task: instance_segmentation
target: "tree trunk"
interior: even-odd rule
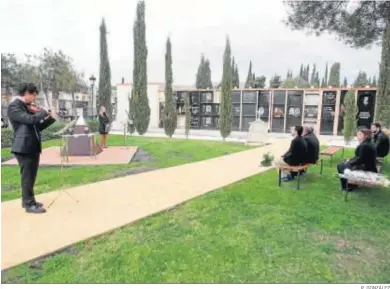
[[[54,111],[58,112],[59,108],[59,92],[57,91],[53,91],[52,94],[52,109],[54,109]]]

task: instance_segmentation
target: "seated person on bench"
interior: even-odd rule
[[[303,130],[302,126],[295,126],[291,133],[294,138],[291,142],[289,150],[283,155],[281,160],[275,166],[282,165],[296,166],[303,165],[305,162],[306,154],[307,150],[307,146],[305,141],[302,136]],[[290,181],[295,177],[288,171],[282,171],[282,177],[281,175],[283,181]]]
[[[305,126],[303,132],[303,138],[306,142],[307,146],[307,151],[306,164],[316,164],[319,158],[320,146],[320,145],[319,141],[317,137],[314,133],[314,129],[313,128],[309,126]]]
[[[338,165],[337,168],[339,174],[343,174],[345,169],[356,170],[360,170],[373,172],[377,173],[376,160],[377,155],[375,147],[372,142],[371,137],[371,130],[364,128],[358,130],[357,135],[357,139],[359,144],[355,151],[355,157],[349,160],[345,160],[344,163]],[[348,180],[340,177],[341,187],[343,191],[347,190],[347,184]],[[357,187],[356,185],[348,185],[348,192]]]
[[[377,154],[377,157],[382,158],[386,157],[388,155],[390,147],[390,141],[388,136],[382,131],[381,126],[379,123],[375,123],[371,125],[371,130],[373,134],[373,142],[375,146]]]

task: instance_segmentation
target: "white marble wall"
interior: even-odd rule
[[[118,84],[117,87],[117,108],[116,119],[112,125],[112,130],[123,130],[123,126],[127,121],[128,117],[127,112],[129,109],[129,96],[131,97],[132,84]],[[159,84],[148,84],[147,90],[148,92],[148,98],[149,104],[151,111],[150,119],[149,128],[157,128],[159,119]]]

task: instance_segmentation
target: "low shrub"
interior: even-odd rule
[[[42,137],[42,141],[45,141],[59,138],[59,135],[55,135],[56,132],[62,129],[66,126],[67,122],[62,121],[58,121],[43,131],[42,131],[41,135]],[[12,145],[13,137],[13,130],[10,128],[4,128],[2,129],[1,130],[1,147],[4,148],[9,147]]]
[[[100,123],[96,120],[89,120],[88,123],[88,127],[89,125],[90,132],[94,133],[98,132],[99,124]]]
[[[267,167],[271,166],[274,159],[274,156],[272,155],[268,152],[268,153],[263,154],[263,158],[261,162],[261,166],[266,167]]]
[[[13,130],[9,128],[2,128],[1,131],[1,148],[10,147],[12,145],[13,135]]]

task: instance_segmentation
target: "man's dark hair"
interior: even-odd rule
[[[372,125],[379,129],[381,129],[381,124],[377,122],[375,123],[372,124]]]
[[[36,85],[32,83],[21,83],[19,86],[19,94],[20,96],[24,96],[27,92],[32,94],[34,93],[38,94],[39,92]]]
[[[297,132],[298,136],[302,136],[303,131],[303,127],[301,126],[295,126],[295,131]]]

